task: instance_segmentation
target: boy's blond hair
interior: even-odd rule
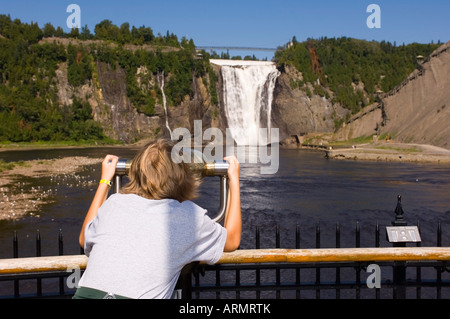
[[[198,197],[197,190],[201,182],[200,177],[195,173],[190,170],[188,164],[182,162],[178,164],[173,161],[171,155],[174,143],[164,139],[159,139],[154,142],[150,143],[138,152],[133,161],[128,174],[130,182],[122,188],[121,193],[130,194],[135,194],[145,198],[158,200],[159,199],[175,199],[180,202]]]

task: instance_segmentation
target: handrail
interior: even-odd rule
[[[450,261],[450,247],[396,247],[394,248],[332,248],[310,249],[268,249],[238,250],[231,253],[224,253],[217,264],[238,263],[236,264],[251,263],[301,263],[324,262],[351,262],[386,261],[408,261],[427,260]]]
[[[61,256],[35,257],[18,258],[4,259],[0,259],[0,275],[5,274],[33,273],[36,272],[63,271],[67,271],[67,269],[85,269],[88,261],[88,257],[84,255],[65,255]]]
[[[450,247],[379,247],[377,248],[333,248],[311,249],[260,249],[238,250],[231,252],[224,253],[216,264],[235,264],[258,263],[300,263],[323,262],[349,262],[406,261],[423,261],[427,260],[440,261],[450,261]],[[57,271],[66,271],[69,269],[85,269],[88,259],[85,255],[66,255],[64,256],[34,257],[22,258],[0,259],[0,275],[7,274],[27,273]]]

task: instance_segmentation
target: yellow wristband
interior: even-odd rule
[[[111,187],[112,185],[111,181],[105,179],[101,179],[99,183],[102,184],[100,183],[104,183]]]

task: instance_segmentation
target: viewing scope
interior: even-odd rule
[[[228,191],[228,175],[227,175],[229,164],[227,161],[222,160],[208,161],[204,155],[200,151],[189,148],[183,148],[182,150],[183,154],[188,154],[190,158],[189,168],[203,177],[211,177],[216,176],[220,177],[220,203],[219,210],[215,217],[210,217],[216,222],[220,222],[224,219],[226,210]],[[122,185],[122,178],[128,174],[132,164],[132,159],[124,159],[120,158],[117,164],[114,179],[114,192],[118,193]]]

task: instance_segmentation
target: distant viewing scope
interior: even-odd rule
[[[226,160],[215,160],[212,162],[207,160],[204,155],[200,151],[189,148],[182,148],[183,155],[188,155],[190,160],[188,164],[191,170],[198,173],[203,177],[207,177],[220,176],[220,205],[218,213],[212,219],[217,222],[221,222],[225,216],[228,192],[228,175],[227,175],[229,164]],[[114,188],[115,194],[119,192],[122,185],[122,177],[128,175],[133,160],[120,158],[116,166],[116,170],[114,178]]]

